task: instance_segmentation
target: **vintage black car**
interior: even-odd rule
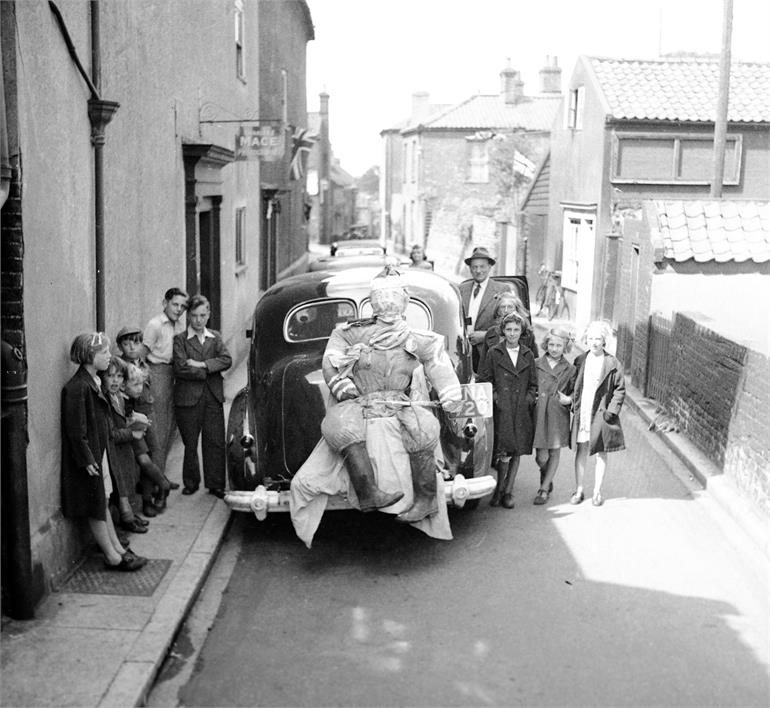
[[[257,303],[249,335],[251,342],[248,364],[248,386],[240,392],[233,403],[227,426],[229,489],[225,499],[233,510],[252,511],[261,519],[269,511],[288,511],[289,483],[319,441],[329,393],[321,371],[321,361],[329,335],[336,325],[371,315],[370,282],[381,269],[372,267],[338,271],[316,271],[288,278],[271,287]],[[470,347],[464,332],[464,314],[457,285],[430,270],[402,270],[410,296],[406,317],[412,327],[442,333],[447,350],[466,396],[462,420],[449,423],[440,408],[435,409],[442,423],[441,449],[447,501],[454,504],[472,506],[494,488],[494,478],[489,474],[492,454],[491,385],[473,383]],[[327,508],[348,508],[346,500],[334,499]]]

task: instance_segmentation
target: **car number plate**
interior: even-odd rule
[[[493,412],[493,391],[491,382],[479,383],[461,384],[461,389],[462,395],[461,404],[457,412],[448,415],[453,418],[482,417],[487,418],[492,416]]]

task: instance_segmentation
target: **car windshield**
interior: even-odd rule
[[[355,319],[356,315],[355,305],[351,302],[346,300],[325,300],[308,303],[304,303],[292,309],[285,318],[284,325],[284,338],[289,342],[302,342],[328,338],[335,327],[339,324]]]

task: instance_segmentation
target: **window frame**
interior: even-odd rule
[[[707,186],[711,184],[712,179],[696,179],[677,177],[681,156],[681,150],[682,142],[693,141],[703,142],[709,140],[713,141],[713,135],[693,132],[653,132],[613,131],[610,170],[610,182],[621,184],[676,185]],[[624,177],[618,173],[619,162],[621,153],[621,141],[632,140],[671,140],[673,143],[670,178],[660,179],[654,178],[650,179],[629,177]],[[743,135],[739,133],[726,133],[726,152],[729,148],[729,144],[733,141],[734,163],[734,172],[730,175],[724,174],[722,182],[723,186],[739,186],[742,167],[742,151]]]
[[[247,266],[246,231],[246,206],[235,207],[234,240],[234,247],[235,267],[238,272]]]
[[[570,89],[568,93],[568,99],[565,103],[565,112],[564,116],[565,128],[575,131],[579,131],[583,129],[583,123],[585,103],[585,86],[581,85],[573,89]]]
[[[490,180],[490,162],[489,145],[490,139],[486,138],[466,137],[466,144],[468,149],[466,182],[473,184],[488,184]],[[474,161],[474,153],[477,147],[484,152],[481,158]]]
[[[235,52],[235,60],[236,78],[245,83],[246,83],[246,70],[244,44],[245,29],[244,28],[244,10],[241,0],[236,0],[234,4],[234,30]]]

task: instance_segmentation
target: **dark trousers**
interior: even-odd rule
[[[198,455],[198,441],[200,436],[202,445],[204,485],[209,489],[225,489],[225,428],[223,406],[206,387],[198,403],[189,407],[176,406],[176,420],[184,444],[183,483],[185,487],[198,488],[201,479]]]

